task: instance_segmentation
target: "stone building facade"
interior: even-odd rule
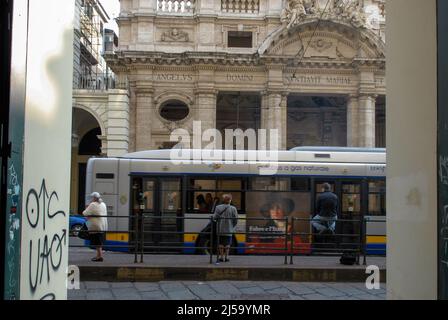
[[[120,156],[127,153],[129,149],[129,93],[126,78],[116,76],[108,66],[103,56],[105,52],[113,52],[117,49],[118,39],[114,32],[104,28],[110,18],[99,0],[75,0],[74,36],[73,105],[72,140],[71,193],[70,212],[75,213],[81,212],[85,206],[85,181],[87,161],[92,157],[111,157]]]
[[[384,0],[187,0],[177,1],[155,0],[121,0],[121,13],[119,18],[120,40],[117,52],[107,55],[106,59],[116,74],[128,77],[130,86],[129,119],[129,151],[136,151],[170,147],[170,133],[177,128],[192,130],[192,121],[202,121],[202,130],[216,128],[222,131],[229,128],[254,129],[279,129],[281,136],[280,148],[285,149],[297,146],[330,146],[383,147],[385,143],[385,17]]]

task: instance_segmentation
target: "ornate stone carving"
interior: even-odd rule
[[[167,31],[164,32],[161,37],[161,41],[166,42],[174,41],[175,42],[189,42],[189,35],[187,32],[180,30],[176,28],[172,28],[171,30]]]
[[[326,50],[330,49],[333,45],[334,44],[330,41],[320,38],[312,41],[311,40],[310,47],[314,49],[320,53],[324,52]]]
[[[289,29],[295,24],[296,24],[303,18],[307,15],[307,12],[305,6],[305,0],[289,0],[286,2],[286,6],[283,11],[281,17],[281,19],[283,23],[287,24],[287,29]]]
[[[282,23],[289,29],[294,26],[308,19],[320,19],[342,21],[349,23],[358,28],[366,27],[367,23],[367,18],[361,0],[329,0],[329,4],[322,5],[320,0],[287,0],[281,16]]]
[[[340,52],[339,48],[336,48],[336,54],[338,58],[343,59],[347,59],[347,57],[346,57]]]

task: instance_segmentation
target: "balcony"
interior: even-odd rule
[[[157,12],[159,13],[172,14],[186,14],[193,13],[195,8],[196,1],[194,0],[175,0],[177,1],[169,0],[157,0]]]
[[[228,13],[238,13],[255,14],[259,13],[260,5],[260,0],[221,0],[221,8],[223,12]]]
[[[127,77],[123,76],[120,77],[112,73],[83,73],[75,72],[73,82],[73,88],[79,90],[100,91],[104,91],[116,89],[121,89],[128,90],[128,84]]]

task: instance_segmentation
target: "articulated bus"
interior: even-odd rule
[[[294,245],[303,249],[302,253],[311,253],[313,238],[309,234],[313,233],[309,219],[315,215],[315,203],[324,183],[329,183],[340,199],[339,220],[360,220],[366,218],[374,221],[367,224],[366,237],[367,251],[371,254],[385,254],[386,246],[386,179],[386,149],[330,148],[296,148],[289,151],[279,151],[276,160],[257,161],[260,151],[234,151],[235,159],[246,159],[238,162],[206,157],[199,161],[193,158],[194,150],[189,150],[192,157],[178,164],[170,160],[172,150],[164,150],[137,152],[118,158],[93,158],[88,161],[86,183],[86,195],[95,191],[101,193],[108,208],[109,231],[116,231],[106,235],[106,246],[132,246],[133,241],[134,219],[130,217],[140,214],[150,217],[143,222],[144,240],[151,247],[181,248],[173,251],[190,254],[199,252],[197,248],[208,247],[208,238],[201,233],[208,223],[214,206],[224,193],[231,194],[240,217],[233,246],[238,254],[264,254],[275,253],[275,248],[285,246],[281,237],[263,236],[264,230],[267,235],[286,229],[283,218],[295,217],[294,232],[302,236],[294,237]],[[337,233],[345,234],[349,233],[358,234],[361,224],[346,224],[337,222]],[[276,171],[267,175],[262,174],[261,169],[274,166]]]

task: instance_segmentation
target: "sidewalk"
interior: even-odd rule
[[[134,255],[114,252],[105,252],[105,262],[99,263],[89,261],[94,255],[94,251],[84,248],[70,248],[69,264],[80,267],[82,281],[115,281],[119,282],[132,281],[154,282],[168,280],[218,281],[223,280],[248,281],[291,281],[314,282],[364,282],[367,276],[365,272],[366,266],[360,265],[344,266],[339,263],[339,257],[294,256],[294,264],[284,264],[284,256],[232,256],[230,263],[209,264],[209,256],[201,255],[144,255],[144,263],[134,263]],[[367,265],[376,265],[381,269],[381,280],[386,280],[386,257],[367,257]]]
[[[263,300],[386,300],[386,287],[383,283],[380,290],[369,290],[362,283],[304,283],[286,282],[220,281],[207,282],[189,281],[164,281],[155,283],[124,282],[120,283],[112,282],[82,282],[79,290],[69,290],[68,295],[68,300],[209,300],[232,301]]]

